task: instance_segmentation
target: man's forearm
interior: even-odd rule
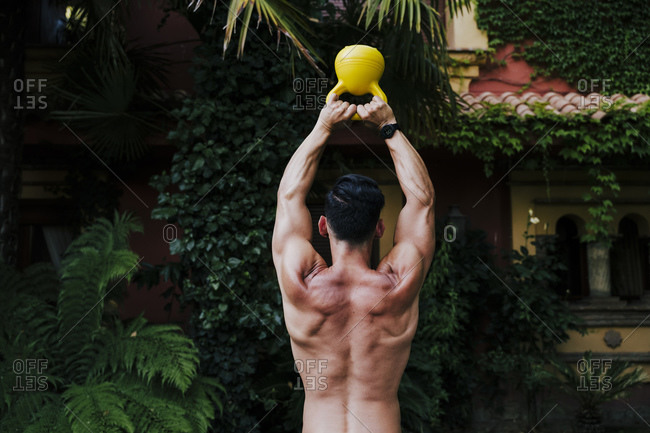
[[[395,166],[398,179],[407,200],[416,200],[424,206],[432,207],[434,203],[434,189],[426,166],[419,154],[413,147],[404,134],[400,131],[396,131],[393,136],[385,141],[390,151]]]
[[[289,200],[295,199],[304,201],[313,182],[326,142],[331,132],[318,121],[314,128],[295,152],[286,167],[278,189],[278,198]]]

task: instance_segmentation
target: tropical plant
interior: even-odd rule
[[[128,249],[128,236],[131,231],[142,231],[139,225],[130,215],[116,215],[113,220],[100,219],[75,239],[66,252],[59,277],[50,264],[34,264],[22,272],[5,266],[0,269],[0,289],[5,300],[0,308],[1,329],[0,340],[0,431],[41,432],[206,432],[216,415],[215,408],[221,408],[218,390],[222,388],[215,380],[198,375],[198,350],[176,325],[149,325],[142,316],[125,323],[108,313],[105,307],[118,292],[123,281],[128,280],[140,261],[135,253]]]
[[[130,6],[128,0],[117,4],[100,0],[77,0],[70,7],[66,30],[79,38],[78,44],[73,44],[52,68],[61,74],[52,80],[51,87],[53,91],[51,118],[63,122],[103,159],[129,161],[139,158],[145,153],[147,136],[166,131],[164,124],[170,102],[163,92],[167,86],[166,75],[170,62],[163,53],[164,44],[141,46],[134,41],[128,40],[125,25]]]
[[[631,362],[614,359],[595,359],[590,351],[586,351],[575,367],[571,364],[557,360],[552,363],[554,370],[558,375],[555,379],[560,388],[569,396],[578,402],[579,406],[576,416],[577,428],[577,433],[600,433],[604,431],[601,422],[602,418],[600,408],[603,403],[624,398],[629,394],[630,389],[641,384],[649,379],[641,367],[635,367]]]
[[[227,6],[228,12],[225,28],[226,34],[224,45],[224,51],[228,47],[237,26],[241,26],[238,48],[238,56],[242,56],[253,11],[270,26],[275,27],[278,32],[278,37],[284,35],[307,56],[313,55],[304,48],[310,46],[308,40],[300,31],[307,32],[312,35],[308,22],[310,16],[305,10],[285,0],[260,0],[256,1],[238,0],[231,0],[228,5],[217,0],[212,0],[212,10],[222,6]],[[342,3],[344,12],[360,7],[362,15],[359,20],[363,18],[365,29],[375,26],[380,26],[384,23],[389,22],[393,25],[404,25],[407,18],[409,28],[419,32],[425,27],[430,27],[431,35],[436,32],[438,37],[444,32],[442,22],[433,18],[438,14],[428,1],[396,0],[365,0],[361,1],[345,0]],[[446,2],[452,16],[471,5],[471,0],[447,0]],[[178,8],[184,3],[195,11],[200,8],[205,0],[179,0],[174,4]],[[326,6],[327,2],[308,2],[308,7],[317,9]]]
[[[346,45],[365,44],[377,47],[386,59],[386,68],[381,86],[389,96],[391,105],[398,114],[402,127],[408,131],[415,142],[419,143],[447,125],[446,119],[455,116],[457,96],[449,85],[447,47],[443,15],[427,0],[346,0],[336,6],[334,2],[269,0],[255,1],[231,0],[228,4],[215,0],[206,2],[202,0],[171,0],[172,9],[185,12],[200,34],[205,35],[205,29],[215,22],[225,25],[225,38],[221,45],[224,56],[237,28],[239,32],[237,56],[242,58],[246,41],[261,40],[250,24],[264,22],[277,31],[277,44],[284,35],[300,57],[307,59],[321,77],[335,78],[333,67],[335,55]],[[461,13],[470,6],[472,0],[448,0],[444,3],[452,16]],[[199,8],[207,3],[210,10],[202,15],[210,19],[201,19]],[[189,9],[184,8],[189,2]]]
[[[287,84],[287,52],[277,52],[282,62],[265,46],[272,38],[262,33],[263,41],[249,41],[246,56],[239,61],[232,56],[222,57],[221,29],[212,26],[206,42],[196,51],[195,84],[197,95],[185,101],[182,109],[176,112],[180,122],[169,137],[178,146],[170,170],[153,178],[151,183],[159,191],[158,206],[151,215],[178,224],[183,233],[170,246],[170,252],[180,256],[181,273],[176,269],[166,272],[182,285],[184,303],[193,307],[190,331],[200,350],[202,372],[218,379],[227,389],[229,397],[216,427],[220,432],[250,431],[276,403],[262,378],[269,366],[279,364],[279,358],[290,356],[289,339],[282,325],[281,302],[268,246],[273,224],[276,186],[285,164],[306,125],[314,121],[307,112],[291,110],[295,95]],[[283,414],[278,407],[257,428],[276,425],[277,431],[284,431],[275,417]],[[280,383],[287,392],[291,378]],[[285,373],[291,375],[293,370],[289,362]],[[298,65],[300,72],[308,66]],[[274,370],[276,378],[283,374]]]
[[[526,417],[525,421],[530,429],[541,417],[545,408],[539,404],[541,393],[546,390],[550,376],[547,366],[554,359],[557,345],[569,340],[568,329],[584,332],[578,319],[561,300],[556,292],[555,287],[559,280],[559,272],[566,268],[555,253],[556,245],[553,240],[547,240],[542,244],[538,241],[531,242],[538,248],[537,254],[531,255],[526,245],[505,254],[509,265],[500,270],[495,270],[486,263],[480,264],[488,271],[493,282],[485,297],[489,320],[484,331],[488,349],[480,356],[484,377],[481,392],[492,397],[492,402],[497,402],[500,395],[514,392],[521,393],[520,410]],[[535,223],[531,214],[528,225]],[[523,237],[530,237],[527,230]]]
[[[452,243],[444,239],[442,223],[437,227],[437,240],[436,253],[429,273],[420,292],[418,329],[412,344],[411,354],[399,392],[404,432],[454,431],[468,427],[472,411],[472,393],[476,386],[477,374],[483,369],[476,361],[476,342],[479,337],[480,318],[485,316],[483,294],[490,285],[490,279],[487,270],[478,264],[477,256],[488,262],[491,246],[485,240],[486,233],[479,230],[468,230],[464,237],[455,239]]]

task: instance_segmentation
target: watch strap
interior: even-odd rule
[[[385,139],[390,138],[394,135],[395,131],[400,130],[399,125],[396,123],[392,123],[394,124],[389,124],[385,125],[380,129],[380,133],[381,137]]]

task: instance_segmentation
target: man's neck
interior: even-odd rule
[[[331,239],[330,243],[333,267],[350,268],[370,268],[372,248],[372,241],[366,242],[360,245],[351,245],[347,242]]]

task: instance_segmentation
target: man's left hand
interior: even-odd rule
[[[357,108],[355,104],[351,104],[347,102],[339,100],[338,94],[333,94],[329,101],[321,111],[318,120],[318,124],[329,131],[332,131],[335,127],[343,122],[350,120],[352,116],[356,113]]]

